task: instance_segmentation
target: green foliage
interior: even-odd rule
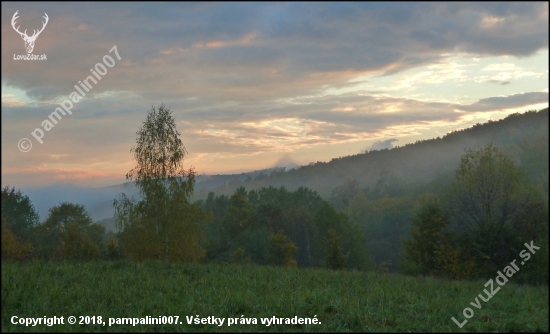
[[[60,257],[65,259],[90,260],[99,257],[99,246],[102,242],[103,237],[105,230],[103,226],[93,223],[91,218],[82,205],[65,202],[51,208],[49,216],[46,220],[37,230],[36,238],[38,244],[43,243],[42,249],[50,249],[44,255],[49,258]],[[42,236],[45,236],[44,242],[40,241]]]
[[[491,144],[479,150],[467,150],[461,159],[461,164],[456,173],[455,179],[448,198],[448,205],[453,211],[453,219],[457,226],[462,248],[476,263],[482,276],[489,276],[508,263],[515,257],[524,243],[547,231],[548,221],[547,214],[541,201],[541,196],[534,188],[530,186],[522,171],[514,164],[510,158],[493,145]]]
[[[105,255],[106,259],[111,260],[117,260],[121,258],[122,258],[122,254],[118,238],[114,235],[112,233],[109,237],[106,248],[106,251]]]
[[[227,212],[224,218],[224,229],[227,234],[230,238],[233,238],[241,232],[252,224],[253,210],[249,203],[247,202],[246,195],[241,192],[236,191],[231,197]]]
[[[466,233],[477,234],[480,230],[500,230],[509,223],[518,208],[524,192],[524,180],[521,170],[514,165],[510,158],[493,145],[491,144],[479,150],[468,149],[461,159],[461,163],[456,173],[454,182],[451,189],[449,202],[460,225]]]
[[[57,259],[55,258],[78,260],[89,260],[98,258],[100,253],[100,246],[102,242],[105,230],[103,226],[98,224],[93,223],[84,206],[67,202],[65,202],[53,207],[49,211],[49,215],[45,222],[37,227],[33,232],[33,243],[35,246],[35,256],[47,259]]]
[[[369,199],[364,191],[360,191],[355,196],[347,210],[349,218],[356,226],[360,226],[363,231],[368,249],[368,253],[372,255],[376,264],[386,263],[386,267],[391,271],[395,271],[399,261],[400,246],[402,237],[408,234],[410,225],[410,218],[415,208],[415,202],[407,197],[390,197],[386,196],[374,199]]]
[[[366,248],[364,235],[360,228],[349,220],[347,215],[342,212],[338,213],[327,202],[323,202],[320,208],[315,215],[314,224],[314,264],[331,268],[335,267],[342,268],[366,269],[372,266],[372,261]]]
[[[209,218],[200,207],[191,204],[189,200],[194,182],[194,173],[189,173],[186,179],[171,178],[163,192],[160,188],[165,186],[159,182],[155,192],[157,197],[147,197],[143,200],[138,202],[131,201],[122,196],[116,204],[116,215],[118,226],[123,232],[121,240],[124,253],[131,258],[136,260],[153,259],[162,259],[187,262],[199,261],[205,254],[204,248],[200,244],[203,233],[202,226],[207,223]],[[148,188],[152,188],[149,183]]]
[[[93,225],[92,220],[89,215],[86,211],[83,205],[75,204],[69,202],[65,202],[50,208],[49,212],[49,216],[43,224],[43,226],[47,227],[58,228],[63,229],[69,224],[73,223],[84,228],[88,228]]]
[[[232,263],[241,265],[244,264],[250,263],[251,259],[249,259],[251,258],[246,256],[245,251],[242,247],[238,247],[232,254]]]
[[[15,191],[15,187],[10,189],[7,185],[1,192],[1,210],[2,214],[6,219],[9,228],[15,236],[17,238],[25,242],[29,240],[32,229],[39,225],[39,217],[28,196],[22,194],[21,190]]]
[[[8,223],[2,215],[1,220],[1,244],[2,260],[22,260],[28,257],[28,256],[32,251],[32,245],[29,243],[22,243],[15,235],[11,230]]]
[[[338,233],[333,229],[329,229],[327,237],[326,260],[325,260],[327,267],[334,270],[341,269],[345,268],[347,259],[349,257],[349,253],[344,255],[342,248],[342,235]]]
[[[350,221],[344,213],[338,213],[316,193],[308,189],[301,188],[294,192],[289,192],[284,188],[269,187],[247,192],[244,188],[240,188],[230,197],[209,194],[207,200],[201,203],[203,209],[214,215],[206,233],[207,237],[206,247],[208,251],[208,260],[216,262],[234,262],[234,254],[240,255],[240,247],[254,264],[272,264],[291,263],[301,267],[326,266],[327,252],[330,240],[335,241],[328,235],[331,229],[341,236],[336,248],[342,251],[342,255],[346,260],[342,267],[360,269],[373,268],[373,262],[366,249],[364,234],[360,227]],[[285,252],[292,249],[289,244],[296,245],[296,252],[292,255],[293,261],[283,260]]]
[[[204,257],[205,251],[201,244],[203,233],[203,225],[209,220],[201,208],[191,204],[190,199],[194,189],[195,173],[192,169],[185,171],[182,166],[186,151],[179,137],[180,133],[176,130],[175,121],[169,109],[162,105],[157,110],[153,107],[137,133],[136,147],[131,149],[138,165],[125,176],[129,180],[135,181],[140,190],[141,201],[130,200],[123,193],[114,203],[117,228],[123,231],[121,241],[125,254],[132,259],[138,260],[153,259],[162,259],[187,262],[198,261]]]
[[[294,257],[298,249],[296,245],[287,238],[282,232],[277,232],[279,233],[274,233],[269,236],[269,240],[267,254],[266,259],[268,264],[280,266],[285,266],[296,267],[297,263]]]
[[[62,257],[69,260],[90,260],[99,258],[100,253],[98,244],[93,242],[92,239],[83,232],[81,226],[75,223],[68,223],[62,232],[60,250]]]
[[[549,143],[548,136],[540,135],[531,139],[525,139],[519,144],[520,150],[519,159],[520,157],[520,167],[525,173],[530,182],[536,186],[546,197],[548,200],[549,182],[548,176],[549,174]]]
[[[354,197],[360,190],[358,181],[354,179],[347,178],[344,183],[333,189],[333,190],[329,199],[330,204],[338,211],[342,210],[349,206],[350,202]]]
[[[380,176],[375,185],[374,190],[370,195],[374,198],[380,198],[385,196],[394,197],[399,196],[403,196],[407,195],[406,183],[393,172],[388,170],[383,170],[380,174]]]
[[[175,121],[169,108],[162,104],[158,107],[158,110],[154,107],[147,113],[147,117],[138,131],[137,134],[136,146],[131,149],[138,165],[125,176],[129,180],[133,180],[141,186],[140,189],[144,196],[150,196],[149,190],[147,182],[151,180],[163,180],[184,175],[182,165],[184,157],[187,152],[180,138],[179,137],[181,133],[177,131]],[[158,184],[154,183],[150,185],[154,187]]]
[[[277,204],[272,201],[266,202],[262,200],[258,200],[254,219],[256,224],[259,226],[265,226],[268,230],[273,231],[283,230],[288,228],[285,223],[285,218],[283,213],[283,209]]]
[[[549,280],[549,253],[548,248],[549,244],[548,237],[549,218],[548,209],[548,204],[543,195],[538,192],[533,186],[528,192],[528,196],[525,201],[514,217],[511,228],[513,232],[510,243],[513,247],[515,253],[520,252],[524,247],[524,243],[533,240],[535,245],[539,246],[540,248],[533,257],[525,266],[518,275],[518,279],[524,282],[539,284],[548,284]]]
[[[251,263],[260,264],[266,264],[266,259],[267,245],[268,247],[270,233],[268,229],[264,227],[259,227],[257,228],[248,228],[243,231],[230,242],[230,249],[243,248]]]
[[[420,199],[421,207],[419,211],[412,219],[412,227],[409,240],[404,241],[403,245],[406,262],[402,266],[407,269],[404,271],[414,274],[429,274],[434,275],[441,272],[440,261],[436,256],[437,252],[449,246],[450,238],[447,228],[449,223],[449,213],[444,210],[435,196],[428,194]]]
[[[523,268],[518,278],[518,281],[528,283],[548,286],[549,280],[549,243],[548,234],[544,234],[533,240],[534,240],[534,244],[540,248]],[[526,242],[530,244],[530,241]]]
[[[540,192],[528,182],[521,170],[514,164],[510,158],[490,143],[486,147],[476,150],[466,150],[447,196],[443,197],[442,205],[435,196],[423,202],[420,211],[413,219],[413,227],[409,240],[404,242],[404,259],[403,268],[410,273],[446,276],[454,278],[491,277],[515,259],[524,248],[524,244],[533,240],[544,249],[548,249],[548,239],[544,237],[548,234],[548,206]],[[548,255],[539,251],[536,256],[537,260],[527,263],[515,279],[519,282],[541,283],[548,282]]]
[[[467,254],[463,248],[454,246],[453,247],[452,242],[438,244],[433,253],[433,258],[435,261],[435,269],[429,273],[431,274],[448,277],[455,279],[462,279],[475,277],[478,272],[478,264],[471,258]]]

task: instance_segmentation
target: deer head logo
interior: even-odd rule
[[[15,31],[19,33],[24,41],[25,41],[25,47],[28,54],[32,53],[37,38],[44,29],[48,22],[49,18],[45,12],[45,14],[44,19],[45,17],[45,22],[43,22],[43,26],[39,31],[35,30],[32,36],[28,36],[26,33],[26,29],[23,33],[19,31],[19,26],[16,28],[15,24],[18,17],[18,11],[16,11],[12,18],[11,24]]]

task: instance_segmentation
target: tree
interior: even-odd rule
[[[48,217],[42,226],[47,227],[52,227],[64,229],[70,224],[75,224],[84,229],[94,231],[96,223],[94,224],[89,214],[85,209],[83,205],[68,202],[64,202],[51,208],[50,208]]]
[[[6,259],[21,260],[27,257],[28,254],[32,251],[32,247],[30,243],[22,244],[17,238],[14,234],[9,227],[9,225],[3,216],[1,218],[1,245],[2,259]]]
[[[345,254],[343,252],[341,244],[342,235],[337,233],[334,229],[329,229],[327,238],[326,259],[326,264],[328,268],[335,270],[345,268],[347,259],[349,257],[349,253]]]
[[[327,202],[323,202],[315,215],[314,222],[314,259],[313,264],[330,267],[334,265],[334,259],[335,254],[340,254],[335,257],[343,256],[347,261],[336,261],[340,263],[345,263],[345,268],[365,269],[372,265],[372,260],[370,255],[366,248],[364,234],[360,227],[350,222],[348,216],[342,212],[336,212],[332,206]]]
[[[131,258],[140,260],[145,259],[166,259],[187,262],[199,261],[205,254],[200,242],[203,233],[202,225],[207,219],[202,209],[190,202],[195,180],[195,173],[192,168],[187,171],[183,170],[183,159],[187,152],[179,136],[173,116],[169,109],[162,104],[157,109],[153,106],[137,133],[136,146],[131,149],[137,164],[126,176],[127,180],[134,181],[140,190],[141,201],[130,200],[123,194],[114,201],[116,223],[118,228],[124,232],[121,239],[124,251]]]
[[[38,227],[35,231],[34,238],[37,255],[41,257],[50,259],[55,258],[61,258],[79,260],[88,260],[99,257],[99,245],[101,244],[103,236],[105,230],[103,226],[93,223],[91,218],[82,205],[65,202],[50,208],[48,217],[45,222]]]
[[[308,209],[307,205],[302,201],[304,192],[300,194],[298,191],[292,194],[294,201],[294,206],[286,206],[284,212],[280,218],[280,222],[285,222],[285,224],[278,224],[271,223],[270,226],[280,226],[279,229],[285,227],[286,229],[286,233],[291,240],[296,243],[298,250],[296,257],[297,262],[300,267],[306,267],[310,266],[312,261],[313,235],[313,226],[314,210]],[[276,215],[272,218],[272,219],[277,217]]]
[[[272,233],[269,238],[267,258],[267,263],[280,266],[287,266],[296,267],[297,263],[294,257],[298,249],[297,246],[286,237],[282,231],[277,233]]]
[[[412,220],[413,227],[410,233],[410,239],[403,242],[405,261],[404,265],[410,273],[425,274],[435,274],[438,272],[437,261],[435,254],[439,247],[448,242],[447,228],[449,223],[449,214],[440,205],[438,200],[435,196],[425,195],[421,198],[421,207],[419,211]]]
[[[548,197],[549,187],[549,151],[548,130],[545,134],[530,140],[525,139],[518,144],[521,149],[519,156],[520,158],[520,166],[525,173],[527,178],[534,184]]]
[[[460,278],[468,277],[474,275],[477,269],[475,263],[472,259],[467,258],[465,253],[461,248],[456,245],[455,236],[448,228],[450,220],[450,214],[441,204],[438,198],[431,194],[424,194],[420,200],[420,209],[412,220],[413,227],[410,233],[410,239],[403,242],[404,254],[405,260],[402,265],[406,272],[413,274],[436,275]]]
[[[241,265],[244,264],[250,263],[251,260],[250,257],[247,257],[245,251],[242,247],[238,247],[232,254],[231,256],[232,258],[232,263]]]
[[[288,232],[283,215],[283,211],[281,207],[275,203],[270,201],[271,202],[264,202],[258,205],[256,211],[255,222],[258,226],[262,226],[267,227],[270,231],[275,232],[281,230]],[[286,208],[288,210],[290,209]]]
[[[518,168],[510,158],[493,145],[490,144],[480,150],[467,150],[463,156],[447,199],[447,204],[452,211],[452,220],[460,236],[457,240],[463,251],[475,260],[482,276],[488,276],[516,257],[518,252],[522,250],[524,243],[534,239],[538,241],[547,233],[548,227],[547,205],[541,201],[542,196],[534,187],[530,186],[522,170]]]
[[[509,157],[504,154],[490,143],[485,148],[478,150],[467,150],[466,154],[462,156],[460,166],[455,175],[455,179],[451,189],[451,204],[462,228],[469,233],[476,233],[481,230],[485,231],[490,230],[499,233],[510,220],[518,209],[523,195],[524,182],[523,175],[520,169],[516,167]]]
[[[231,197],[229,205],[223,221],[224,230],[229,238],[234,238],[241,232],[252,224],[253,210],[249,203],[247,202],[246,198],[247,197],[240,192],[236,191]]]
[[[118,239],[115,234],[111,234],[108,239],[106,248],[105,253],[105,257],[109,260],[115,260],[120,259],[122,255],[121,252]]]
[[[340,185],[332,190],[331,195],[329,201],[338,212],[348,207],[351,201],[357,193],[361,191],[357,180],[353,179],[346,178],[346,180]]]
[[[526,181],[521,170],[513,164],[510,158],[493,145],[489,144],[484,148],[476,150],[468,149],[462,157],[447,199],[448,205],[452,212],[452,219],[458,232],[464,236],[460,239],[464,241],[463,249],[470,253],[484,273],[490,274],[511,259],[514,254],[510,244],[513,238],[512,221],[525,200],[525,187]]]
[[[388,196],[392,197],[401,196],[405,195],[407,189],[404,182],[392,171],[386,170],[380,171],[380,176],[375,185],[374,190],[372,194],[374,198],[379,198],[384,196]]]
[[[533,186],[528,187],[528,195],[525,202],[515,215],[512,224],[513,234],[516,238],[509,244],[515,253],[519,252],[524,249],[524,243],[533,240],[540,248],[532,259],[523,266],[518,277],[519,281],[541,284],[548,284],[549,274],[548,229],[549,225],[548,202],[543,195]]]
[[[68,223],[65,227],[61,236],[60,254],[64,259],[75,260],[90,260],[99,258],[100,253],[98,244],[93,242],[89,236],[84,233],[81,227],[78,223]]]
[[[10,229],[15,236],[22,241],[28,241],[32,230],[35,227],[39,225],[39,217],[28,196],[22,194],[21,190],[15,191],[15,187],[10,189],[7,185],[1,192],[1,208],[2,214],[5,218]]]

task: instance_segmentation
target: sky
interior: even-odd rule
[[[422,3],[371,2],[363,3],[149,3],[145,2],[99,3],[2,2],[1,57],[2,89],[1,118],[2,184],[18,188],[39,187],[60,184],[97,187],[125,183],[125,174],[136,165],[130,150],[136,144],[136,133],[150,109],[164,103],[172,112],[186,149],[185,168],[194,167],[199,174],[223,174],[257,170],[291,162],[302,165],[377,149],[389,148],[439,136],[483,122],[501,119],[511,113],[549,107],[548,2]],[[36,30],[33,55],[47,59],[26,61],[27,46],[20,33],[30,36]]]

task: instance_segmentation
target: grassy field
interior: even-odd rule
[[[2,262],[2,332],[17,331],[66,331],[70,332],[111,331],[149,332],[200,331],[365,331],[413,331],[471,332],[488,331],[529,331],[548,332],[548,287],[515,286],[512,278],[486,303],[480,300],[481,309],[472,306],[475,297],[483,291],[485,281],[465,282],[372,273],[231,265],[109,262],[83,263],[57,263],[35,262],[22,263]],[[108,325],[108,318],[146,318],[145,317],[178,316],[181,324],[151,325]],[[227,324],[227,319],[222,326],[211,324],[188,324],[185,316],[192,316],[225,318],[256,319],[257,324]],[[10,323],[13,316],[21,318],[64,316],[65,325],[39,325],[27,327]],[[261,318],[282,318],[316,318],[321,323],[308,325],[262,324]],[[106,325],[71,325],[66,322],[71,315],[78,316],[101,316]],[[461,329],[451,320],[464,321],[463,310],[469,306],[475,313]]]

